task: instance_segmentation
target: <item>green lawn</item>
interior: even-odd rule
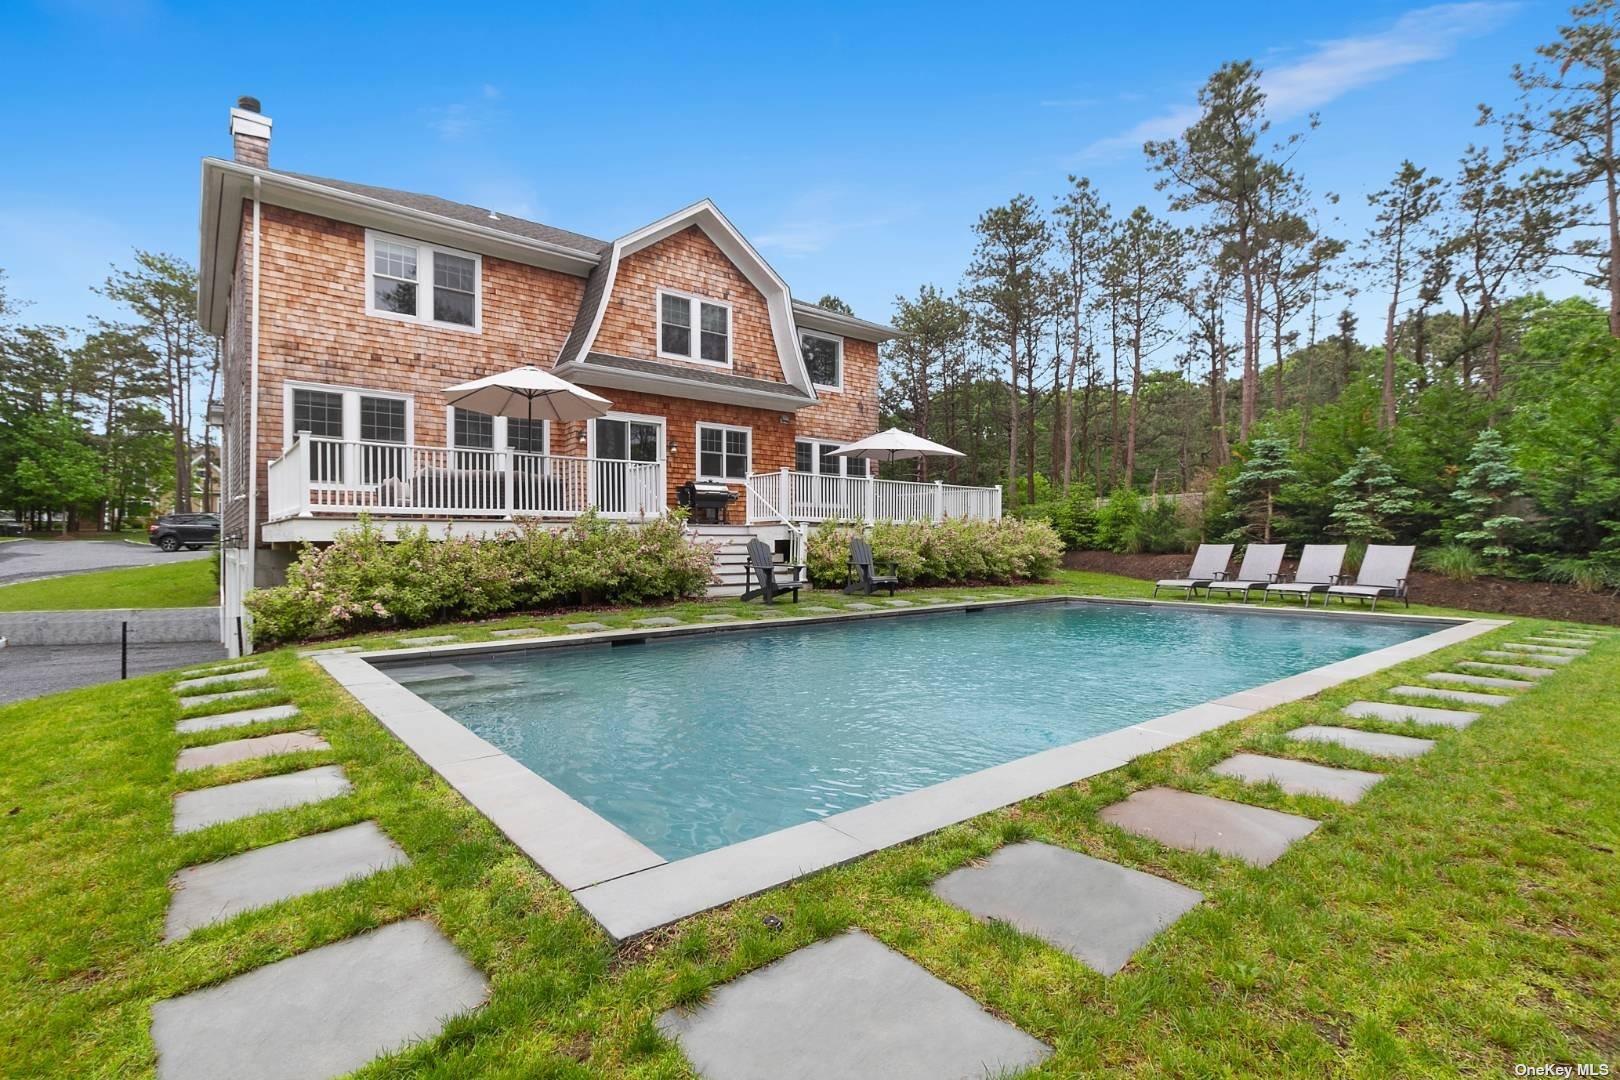
[[[211,606],[219,601],[211,559],[196,559],[187,561],[140,567],[131,567],[67,575],[0,587],[0,611],[75,610],[105,608],[149,608]]]
[[[1286,742],[1280,733],[1305,722],[1339,722],[1339,705],[1552,624],[1521,619],[1506,630],[1245,720],[1108,773],[692,919],[615,950],[573,901],[307,660],[287,649],[265,655],[274,687],[263,701],[295,700],[334,749],[178,776],[172,770],[179,747],[268,732],[273,726],[176,737],[172,676],[153,676],[0,708],[0,940],[0,1045],[7,1075],[150,1075],[149,1007],[154,1002],[413,914],[433,919],[492,980],[492,1001],[435,1040],[372,1066],[366,1076],[691,1077],[683,1057],[651,1027],[658,1012],[850,926],[864,929],[1058,1050],[1034,1076],[1063,1077],[1121,1071],[1144,1075],[1511,1075],[1514,1063],[1614,1061],[1620,1038],[1620,637],[1463,731],[1439,731],[1436,751],[1409,762],[1377,761],[1337,747]],[[1109,980],[1040,941],[973,919],[933,897],[928,883],[1008,842],[1038,837],[1197,887],[1207,899]],[[373,818],[411,855],[412,865],[209,927],[174,945],[159,945],[169,876],[182,866]],[[1164,783],[1318,817],[1325,824],[1268,869],[1171,850],[1100,824],[1097,811],[1134,790]],[[176,790],[341,762],[357,789],[345,798],[174,838],[168,830]],[[1240,748],[1380,771],[1389,777],[1354,807],[1210,776],[1207,767]],[[1068,573],[1057,586],[984,592],[1141,595],[1140,581]],[[526,620],[510,619],[455,631],[471,639]],[[667,607],[663,612],[761,609],[724,603]],[[617,626],[647,612],[621,611],[588,616]]]

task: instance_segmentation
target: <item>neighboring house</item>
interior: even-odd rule
[[[224,339],[222,530],[228,633],[246,590],[278,583],[302,542],[327,542],[364,512],[379,520],[426,524],[436,536],[494,534],[517,514],[565,522],[588,508],[630,522],[664,514],[689,480],[721,481],[737,494],[724,527],[703,530],[734,546],[754,533],[796,549],[807,523],[824,519],[999,514],[999,492],[868,480],[866,465],[829,456],[833,449],[878,429],[878,344],[896,335],[890,327],[792,300],[788,286],[712,203],[706,199],[609,242],[444,199],[269,168],[271,122],[249,98],[230,113],[234,160],[203,159],[199,307],[204,326]],[[526,364],[542,366],[611,400],[614,410],[595,421],[550,425],[451,409],[443,388]]]

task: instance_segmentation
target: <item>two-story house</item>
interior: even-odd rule
[[[223,339],[224,468],[222,522],[226,637],[233,646],[245,591],[278,583],[302,542],[327,542],[361,515],[425,525],[439,536],[494,533],[518,514],[565,521],[589,508],[632,522],[667,512],[688,480],[721,481],[737,494],[725,531],[789,538],[817,519],[886,516],[991,515],[991,493],[869,480],[866,463],[829,456],[840,446],[878,430],[878,345],[896,334],[886,326],[794,300],[787,285],[713,203],[705,199],[608,242],[446,199],[270,168],[271,121],[246,97],[230,113],[233,158],[202,160],[199,308],[204,327]],[[444,398],[448,386],[525,365],[539,366],[611,400],[612,411],[591,421],[551,424],[455,409]]]

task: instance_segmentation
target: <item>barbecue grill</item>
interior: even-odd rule
[[[725,523],[727,509],[738,497],[728,486],[721,482],[691,480],[677,488],[677,502],[679,506],[689,509],[694,520],[720,524]]]

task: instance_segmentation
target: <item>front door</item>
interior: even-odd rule
[[[636,500],[634,487],[642,474],[629,468],[629,463],[657,463],[663,458],[663,422],[658,419],[608,416],[593,420],[592,445],[594,491],[593,502],[603,514],[624,514]]]

